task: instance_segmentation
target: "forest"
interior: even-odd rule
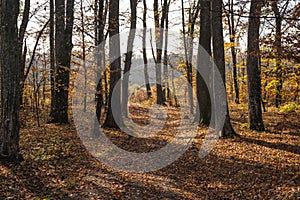
[[[224,200],[231,199],[300,199],[300,0],[294,0],[76,0],[0,0],[0,199],[181,199],[193,200],[200,199]]]

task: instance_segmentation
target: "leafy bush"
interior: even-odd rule
[[[296,111],[300,110],[300,106],[295,102],[290,102],[292,103],[285,104],[285,105],[280,107],[280,112],[283,113],[298,112]]]

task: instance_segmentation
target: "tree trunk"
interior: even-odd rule
[[[20,89],[20,77],[19,52],[18,33],[17,22],[19,11],[19,0],[1,0],[0,5],[0,69],[1,79],[0,83],[1,95],[1,99],[0,127],[1,125],[0,134],[0,159],[21,160],[22,158],[19,153],[19,111]]]
[[[238,76],[237,71],[237,55],[235,46],[236,40],[236,29],[234,15],[234,4],[233,0],[229,0],[228,3],[229,9],[229,13],[227,13],[227,17],[229,29],[229,36],[231,53],[232,57],[233,71],[233,82],[235,94],[235,99],[234,97],[235,103],[239,104],[240,103],[239,96]]]
[[[54,0],[50,0],[50,31],[49,36],[50,54],[50,76],[51,94],[51,108],[50,113],[52,113],[54,108],[55,103],[53,102],[56,100],[55,95],[56,90],[55,89],[55,53],[54,49],[55,49],[54,39],[54,35],[55,27],[54,29],[55,24],[54,19]]]
[[[147,5],[146,0],[143,0],[144,9],[143,12],[143,54],[144,68],[145,84],[148,98],[151,98],[152,95],[151,88],[149,81],[148,66],[148,61],[146,47],[147,23]]]
[[[194,108],[193,93],[192,80],[192,76],[191,69],[192,71],[191,64],[191,60],[189,59],[188,50],[189,52],[188,46],[188,41],[191,41],[189,37],[187,42],[186,36],[185,25],[185,19],[184,6],[184,2],[185,1],[181,0],[182,12],[182,25],[183,37],[184,45],[185,59],[185,63],[187,75],[188,84],[187,86],[189,99],[190,109],[190,113],[193,114],[194,112]]]
[[[119,0],[109,1],[109,38],[110,36],[109,43],[110,68],[110,89],[108,98],[108,102],[107,115],[103,126],[106,128],[113,128],[120,129],[116,122],[121,122],[121,115],[114,116],[112,112],[112,95],[113,91],[116,93],[113,106],[114,106],[116,110],[121,112],[121,92],[120,87],[115,87],[117,83],[121,77],[121,62],[120,47],[119,26]]]
[[[55,123],[69,123],[68,116],[68,101],[70,73],[71,54],[73,46],[72,43],[72,36],[74,17],[74,0],[60,1],[62,0],[55,0],[55,15],[56,19],[55,34],[55,55],[56,61],[55,80],[56,88],[55,86],[54,107],[50,115],[51,119],[50,122]]]
[[[20,91],[20,106],[22,106],[23,102],[23,93],[25,81],[24,74],[25,69],[26,53],[27,53],[26,42],[24,40],[25,34],[28,24],[29,20],[30,6],[30,0],[25,0],[23,15],[22,20],[20,27],[18,38],[19,42],[19,56],[20,62],[19,60],[20,70],[20,86],[21,84]],[[25,46],[24,47],[24,42],[25,42]]]
[[[275,15],[275,27],[276,31],[275,35],[275,39],[276,59],[276,73],[278,84],[277,82],[276,90],[276,94],[275,105],[277,108],[281,105],[282,101],[282,96],[281,92],[282,90],[283,80],[282,76],[283,74],[283,70],[281,62],[282,50],[282,31],[282,18],[278,5],[278,0],[277,0],[273,2],[272,3],[272,9]]]
[[[226,87],[225,83],[226,79],[225,74],[225,63],[224,42],[223,34],[222,15],[222,0],[213,0],[212,3],[212,8],[214,8],[214,12],[212,12],[212,27],[215,27],[212,29],[213,39],[213,56],[215,60],[215,64],[216,64],[221,75],[223,80],[225,91],[225,95],[226,93]],[[222,130],[221,136],[225,138],[231,138],[237,135],[234,130],[231,124],[230,119],[228,106],[227,102],[223,105],[227,107],[222,108],[227,111],[226,113],[226,117],[224,126]],[[216,93],[219,91],[213,91]],[[224,100],[227,101],[227,98]],[[217,102],[220,103],[224,103],[222,102]],[[217,99],[214,100],[217,101]]]
[[[264,131],[264,126],[262,117],[261,98],[261,80],[259,66],[259,38],[260,16],[262,5],[263,3],[259,0],[252,0],[251,2],[249,22],[248,33],[248,43],[247,66],[248,90],[248,107],[249,117],[250,129],[260,131]]]
[[[200,124],[205,126],[209,126],[210,122],[211,114],[211,105],[209,92],[208,87],[210,87],[211,86],[205,84],[205,83],[204,79],[198,72],[196,76],[197,94],[197,99],[199,103],[199,109],[197,109],[197,113],[200,109]],[[202,0],[201,3],[201,9],[200,18],[201,22],[200,27],[200,36],[199,45],[203,47],[206,50],[209,55],[211,55],[211,16],[210,12],[211,6],[211,1],[209,0]],[[204,66],[197,66],[199,72],[201,67],[206,67]],[[198,53],[198,59],[200,55]]]
[[[136,32],[137,12],[137,0],[130,0],[131,13],[131,17],[130,22],[131,23],[129,37],[128,35],[127,52],[125,58],[125,65],[123,74],[122,97],[122,114],[124,117],[128,117],[128,108],[127,110],[128,104],[128,88],[130,72],[132,62],[133,46]]]
[[[162,58],[163,30],[161,30],[165,27],[163,27],[164,19],[163,21],[164,12],[165,12],[163,8],[163,12],[162,17],[161,23],[162,22],[160,25],[159,20],[158,1],[159,0],[154,0],[154,18],[156,33],[155,32],[156,46],[156,66],[155,64],[156,70],[155,69],[156,79],[156,86],[157,100],[157,104],[162,105],[164,104],[164,101],[162,87],[162,75],[161,77]],[[163,0],[165,1],[167,0]]]

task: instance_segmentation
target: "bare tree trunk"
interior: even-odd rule
[[[249,22],[248,33],[248,50],[247,61],[248,95],[248,101],[249,117],[250,129],[260,131],[264,131],[264,126],[262,117],[261,100],[261,82],[259,66],[259,39],[260,15],[263,2],[259,0],[252,0],[251,2]]]
[[[23,102],[23,98],[24,82],[25,81],[24,77],[25,65],[27,49],[26,46],[26,42],[24,40],[25,34],[28,24],[29,20],[30,6],[30,0],[25,0],[23,15],[22,21],[20,26],[18,38],[19,42],[19,54],[20,62],[19,60],[20,68],[20,82],[21,80],[20,86],[21,84],[20,91],[20,106],[22,106]],[[25,46],[24,47],[24,42],[25,42]]]
[[[87,95],[86,91],[87,85],[87,71],[85,62],[86,60],[86,52],[85,35],[85,26],[84,15],[83,0],[81,0],[80,3],[81,21],[81,26],[82,44],[82,57],[84,73],[84,90],[83,111],[86,112],[87,100]]]
[[[55,27],[54,29],[55,24],[54,19],[54,0],[50,0],[50,34],[49,38],[50,48],[50,76],[51,94],[51,108],[50,113],[52,113],[54,108],[55,103],[53,102],[56,100],[55,95],[55,90],[56,92],[55,85],[55,53],[54,49],[55,49],[54,39],[54,35]]]
[[[129,37],[128,35],[127,52],[125,58],[125,64],[123,76],[122,89],[122,114],[124,117],[128,117],[128,108],[127,110],[128,102],[128,88],[129,80],[131,65],[133,50],[133,45],[135,37],[136,32],[137,12],[137,0],[130,0],[131,13],[130,24],[131,22]]]
[[[117,123],[115,122],[117,121],[121,122],[121,117],[120,115],[116,116],[113,115],[112,110],[112,92],[118,88],[114,88],[119,80],[120,80],[121,76],[121,70],[120,39],[118,33],[119,35],[119,0],[114,0],[116,1],[110,1],[109,4],[109,38],[110,36],[109,45],[110,67],[110,89],[108,99],[108,104],[107,115],[103,126],[107,128],[114,128],[118,129],[119,127]],[[121,112],[121,91],[119,87],[117,92],[116,90],[116,95],[114,100],[114,103],[115,109]]]
[[[69,86],[70,74],[71,54],[73,46],[72,43],[72,36],[74,20],[74,0],[65,0],[67,1],[55,0],[55,15],[56,19],[55,34],[55,49],[56,69],[55,82],[56,86],[55,98],[53,108],[50,114],[51,119],[50,122],[55,123],[69,123],[68,114]]]
[[[282,101],[282,94],[281,94],[283,82],[283,77],[282,79],[283,74],[283,70],[281,62],[282,48],[281,39],[282,41],[282,18],[278,5],[278,0],[272,2],[272,9],[275,15],[275,27],[276,31],[275,35],[275,39],[276,59],[276,73],[278,84],[277,82],[276,90],[276,94],[275,105],[277,108],[281,105]]]
[[[188,84],[187,86],[189,99],[190,109],[190,113],[193,114],[194,112],[193,92],[192,84],[191,61],[189,58],[188,51],[189,51],[188,47],[188,43],[186,38],[185,23],[184,3],[184,2],[185,1],[181,0],[182,12],[182,23],[183,35],[184,45],[185,59],[185,63],[187,74]],[[188,40],[190,41],[190,37]]]
[[[0,159],[21,160],[23,159],[19,152],[19,111],[20,107],[19,103],[20,97],[20,60],[17,22],[19,11],[19,0],[1,0],[0,5],[0,76],[1,102],[0,109],[1,109],[0,116]]]
[[[208,85],[206,85],[204,80],[202,76],[198,73],[197,74],[196,82],[197,88],[197,99],[199,103],[199,109],[197,109],[197,113],[200,108],[200,124],[206,126],[210,125],[211,111],[211,105],[209,92],[208,87],[211,87]],[[199,45],[203,47],[207,52],[210,56],[211,54],[211,16],[210,12],[211,6],[211,1],[209,0],[201,0],[201,9],[200,18],[201,22],[200,27],[200,34]],[[206,67],[204,66],[197,66],[199,72],[201,67]],[[199,57],[200,56],[198,52],[198,59]]]
[[[170,3],[171,1],[169,0],[167,7],[167,8],[165,16],[165,35],[164,42],[165,50],[164,48],[163,66],[163,77],[165,88],[163,95],[164,95],[164,100],[167,101],[169,99],[170,93],[168,77],[168,50],[169,26],[169,9]]]
[[[222,15],[222,0],[213,0],[212,3],[212,8],[214,8],[214,12],[212,12],[212,27],[215,27],[212,29],[213,39],[213,55],[215,62],[222,77],[226,95],[226,87],[225,83],[226,79],[225,74],[225,63],[224,42],[223,34]],[[231,138],[237,135],[234,130],[231,124],[230,119],[228,106],[227,102],[223,105],[227,107],[223,109],[227,111],[226,113],[226,117],[224,126],[221,133],[222,137],[227,138]],[[217,94],[219,92],[217,91],[213,91]],[[217,102],[222,104],[225,102]],[[214,99],[215,102],[218,99]],[[225,100],[227,101],[227,97]],[[214,114],[217,115],[217,113]]]
[[[157,100],[157,104],[162,105],[164,104],[164,101],[162,87],[162,78],[161,74],[162,54],[163,34],[163,28],[164,19],[163,21],[164,12],[162,15],[161,23],[160,25],[159,21],[158,0],[154,0],[154,17],[156,33],[155,32],[156,46],[156,71],[156,86]],[[163,9],[163,13],[164,11],[166,9]],[[165,0],[164,0],[165,2],[167,1]]]
[[[152,95],[151,88],[149,81],[148,66],[148,61],[146,47],[146,42],[147,24],[147,5],[146,0],[143,0],[144,9],[143,12],[143,54],[144,68],[145,84],[148,98],[151,98]]]

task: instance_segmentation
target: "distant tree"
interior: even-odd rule
[[[259,64],[259,56],[260,52],[259,45],[259,37],[260,19],[261,9],[263,5],[263,1],[257,0],[251,0],[250,12],[248,30],[247,65],[248,92],[248,107],[249,117],[250,129],[259,131],[263,131],[264,127],[262,115],[262,110],[261,103],[262,99],[261,94],[261,82]]]
[[[56,61],[55,66],[55,84],[53,100],[53,104],[51,109],[50,118],[51,118],[49,122],[54,123],[69,123],[68,114],[69,87],[70,75],[71,54],[73,46],[72,43],[72,38],[74,19],[74,0],[68,0],[64,1],[60,0],[55,0],[55,57]]]
[[[19,126],[20,80],[20,66],[19,49],[20,45],[18,41],[18,34],[17,21],[19,13],[19,0],[1,0],[0,7],[0,75],[1,73],[0,80],[1,97],[0,108],[0,158],[5,159],[18,160],[22,159],[19,152]]]

